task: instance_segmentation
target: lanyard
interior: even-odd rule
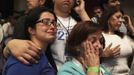
[[[66,30],[68,35],[69,35],[69,30],[71,17],[69,17],[68,22],[68,27],[66,28],[64,24],[63,24],[59,18],[57,18],[57,19],[62,27]]]

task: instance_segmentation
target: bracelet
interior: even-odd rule
[[[99,67],[88,67],[87,70],[87,72],[92,72],[99,73]]]

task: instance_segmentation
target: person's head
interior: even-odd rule
[[[118,9],[111,9],[111,11],[104,13],[101,19],[101,24],[104,25],[104,30],[107,31],[111,30],[114,31],[119,31],[119,27],[120,27],[123,21],[123,14],[124,14],[122,10]]]
[[[82,44],[84,42],[87,40],[89,40],[93,45],[96,49],[102,49],[102,44],[101,46],[100,40],[102,40],[102,38],[103,38],[101,33],[101,29],[100,25],[98,25],[90,21],[84,21],[86,22],[81,22],[76,24],[72,30],[67,40],[66,48],[68,53],[70,54],[70,56],[76,57],[80,57],[81,55],[84,51]]]
[[[43,6],[46,0],[27,0],[27,7],[28,9],[32,9],[39,6]]]
[[[101,16],[103,12],[102,8],[100,6],[96,6],[96,8],[95,6],[93,10],[94,16],[102,17]]]
[[[63,13],[70,13],[72,9],[74,6],[74,4],[75,0],[53,0],[54,2],[54,10],[56,11],[57,10]]]
[[[42,7],[38,7],[33,9],[28,13],[28,14],[26,18],[25,29],[26,35],[28,39],[35,39],[39,41],[39,42],[43,42],[48,43],[52,41],[53,41],[56,36],[57,27],[56,26],[56,21],[57,19],[55,14],[50,10],[46,8]]]
[[[102,7],[107,10],[107,9],[114,8],[120,9],[120,7],[121,5],[119,0],[100,0],[101,2]]]

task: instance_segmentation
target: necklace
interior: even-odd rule
[[[61,26],[66,30],[68,35],[69,35],[70,22],[71,18],[70,16],[68,20],[68,24],[67,29],[65,26],[58,17],[57,19],[59,22],[60,26]]]

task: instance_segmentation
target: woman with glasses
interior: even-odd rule
[[[25,33],[24,33],[26,37],[26,40],[30,40],[39,47],[40,51],[40,53],[38,53],[40,58],[39,59],[38,57],[39,61],[35,63],[24,64],[19,61],[14,57],[12,55],[9,57],[8,58],[7,63],[6,61],[5,67],[3,71],[3,75],[55,75],[55,71],[49,63],[47,58],[45,54],[46,51],[49,44],[50,43],[56,38],[57,27],[56,22],[57,19],[55,15],[52,11],[47,9],[43,7],[39,7],[35,8],[30,11],[25,19],[26,19],[26,22],[24,24],[26,28],[25,29]],[[26,53],[25,56],[28,56]],[[29,50],[28,50],[29,52],[31,51]]]

